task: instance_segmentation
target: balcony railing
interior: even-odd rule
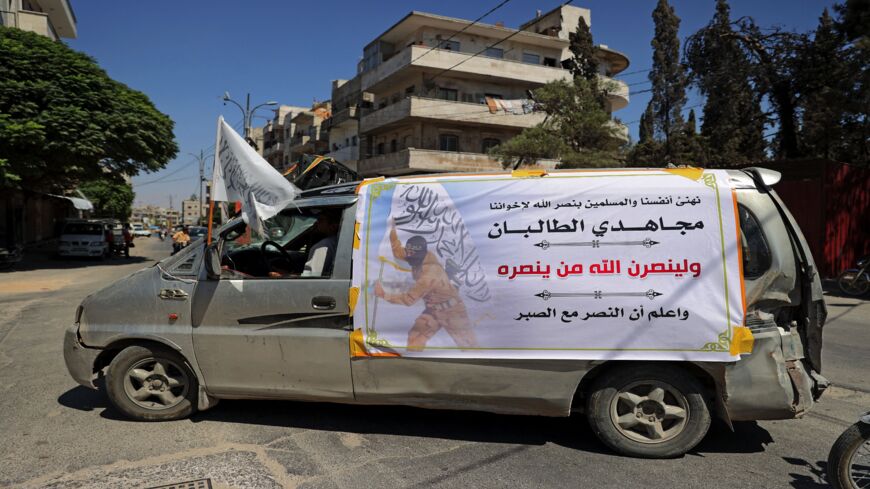
[[[509,113],[500,107],[493,113],[487,105],[420,97],[407,97],[399,102],[365,114],[360,118],[360,133],[366,133],[388,125],[402,121],[409,118],[436,120],[442,122],[453,122],[461,124],[488,125],[509,128],[524,128],[531,127],[543,121],[545,117],[544,112],[536,112],[524,114],[521,107],[517,107]]]
[[[441,70],[451,69],[455,73],[490,79],[497,78],[541,84],[561,79],[570,79],[570,72],[561,68],[525,63],[518,61],[480,56],[472,57],[472,53],[466,53],[440,49],[435,49],[423,56],[430,48],[425,46],[413,45],[406,48],[374,68],[361,74],[361,91],[367,91],[408,66]]]

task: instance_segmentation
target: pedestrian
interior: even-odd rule
[[[124,241],[124,245],[123,249],[125,257],[130,258],[130,248],[134,247],[133,241],[134,237],[129,223],[124,223],[122,232]]]

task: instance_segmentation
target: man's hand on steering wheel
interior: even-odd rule
[[[266,251],[267,247],[271,246],[278,250],[286,261],[291,264],[293,263],[291,256],[279,243],[269,240],[262,242],[260,249],[260,253],[264,263],[268,271],[269,276],[272,277],[275,269],[272,265],[273,260],[269,260],[268,255]]]

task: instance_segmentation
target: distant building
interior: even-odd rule
[[[570,6],[561,6],[522,25],[519,30],[478,23],[469,27],[470,21],[421,12],[411,12],[366,46],[354,80],[335,80],[332,86],[333,118],[328,122],[330,155],[341,161],[358,161],[357,170],[366,176],[452,171],[475,171],[501,169],[501,163],[488,156],[488,150],[544,120],[545,114],[531,110],[528,92],[552,81],[571,79],[571,74],[561,66],[570,56],[568,33],[574,32],[581,17],[591,26],[591,10]],[[602,79],[609,82],[606,110],[611,112],[624,108],[629,102],[628,85],[611,77],[626,69],[629,63],[626,56],[601,44],[596,50]],[[538,162],[551,167],[556,162]],[[627,135],[627,128],[620,126],[620,130]]]
[[[184,225],[199,225],[201,216],[205,220],[208,214],[208,204],[204,202],[201,206],[199,200],[186,200],[182,202],[181,220]]]
[[[328,126],[323,123],[331,117],[331,103],[327,101],[314,103],[310,109],[298,112],[291,120],[294,126],[293,137],[287,142],[288,150],[286,157],[288,166],[297,163],[305,155],[323,155],[329,151],[329,135]]]
[[[359,158],[359,104],[360,100],[359,77],[355,77],[351,80],[332,80],[332,116],[324,122],[328,132],[329,156],[351,168],[356,170]]]
[[[72,6],[68,0],[0,0],[0,25],[16,28],[37,33],[55,40],[62,38],[69,38],[73,39],[77,37],[77,21]]]
[[[263,156],[263,151],[264,127],[252,127],[248,136],[249,140],[249,144],[252,143],[254,147],[260,156]]]
[[[287,159],[285,156],[287,143],[285,138],[286,132],[286,123],[288,118],[291,119],[298,113],[307,109],[303,107],[280,105],[274,112],[274,117],[262,128],[263,132],[262,156],[275,168],[280,170],[286,166]]]
[[[165,226],[170,225],[174,226],[180,223],[180,212],[177,210],[150,205],[133,207],[132,209],[130,221],[144,224],[149,226],[152,225]]]

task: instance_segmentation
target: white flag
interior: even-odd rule
[[[231,127],[224,121],[223,117],[219,117],[216,146],[217,150],[213,174],[213,200],[217,202],[242,202],[242,217],[254,231],[265,235],[262,221],[277,214],[299,194],[300,190],[288,181],[266,161]]]

